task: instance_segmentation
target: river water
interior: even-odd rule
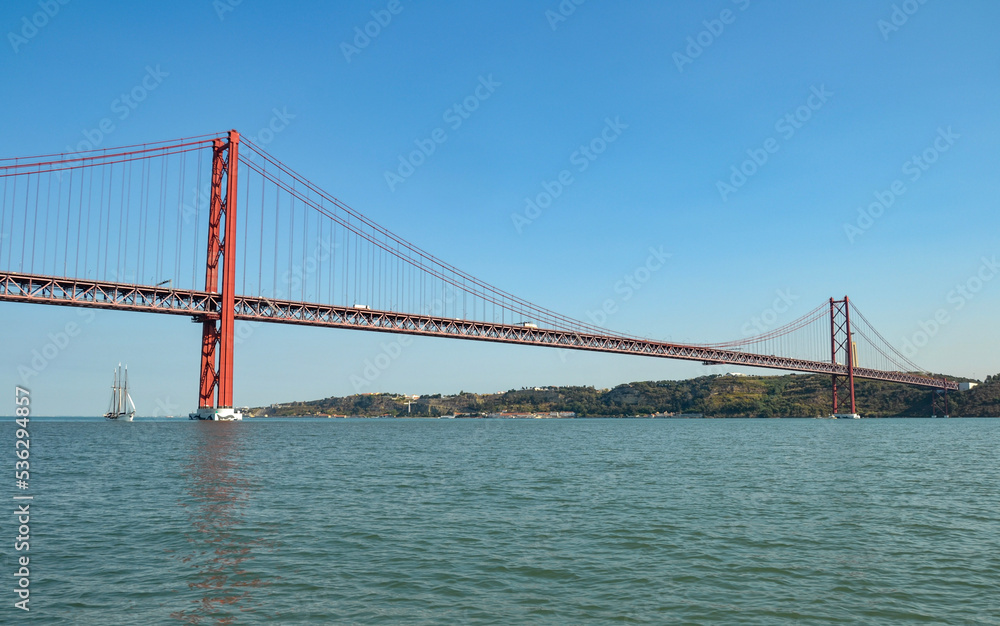
[[[242,423],[140,421],[31,420],[31,545],[31,612],[16,610],[12,515],[2,523],[6,583],[0,586],[0,622],[61,624],[372,623],[442,624],[577,623],[1000,623],[1000,419],[766,420],[249,420]],[[14,423],[7,422],[5,440],[13,442]]]

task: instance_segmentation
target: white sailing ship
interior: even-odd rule
[[[115,371],[112,389],[112,395],[108,410],[104,415],[105,419],[114,420],[132,421],[136,411],[134,403],[128,391],[128,380],[127,365],[123,368],[120,362]]]

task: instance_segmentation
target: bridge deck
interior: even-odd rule
[[[236,319],[418,335],[616,353],[824,374],[848,375],[847,365],[736,351],[695,345],[678,344],[613,335],[602,335],[385,311],[242,296],[236,296]],[[208,292],[97,281],[0,272],[0,301],[20,302],[194,316],[199,319],[218,319],[221,295]],[[958,383],[910,373],[877,370],[855,367],[854,377],[957,391]]]

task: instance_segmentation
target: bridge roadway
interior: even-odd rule
[[[563,348],[696,361],[712,364],[727,364],[813,373],[848,375],[847,365],[770,355],[764,355],[692,345],[670,343],[613,335],[601,335],[441,317],[272,299],[236,295],[235,302],[237,320],[317,326]],[[73,278],[62,278],[4,272],[0,272],[0,301],[20,302],[192,316],[198,321],[218,318],[221,295],[202,291],[182,290],[164,286],[151,287]],[[958,383],[910,373],[885,371],[855,367],[854,377],[902,383],[939,389],[958,390]]]

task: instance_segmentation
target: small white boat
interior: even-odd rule
[[[132,421],[136,411],[134,403],[128,391],[128,381],[127,364],[123,369],[120,362],[115,371],[112,389],[112,396],[108,410],[104,415],[105,419],[113,420]]]

